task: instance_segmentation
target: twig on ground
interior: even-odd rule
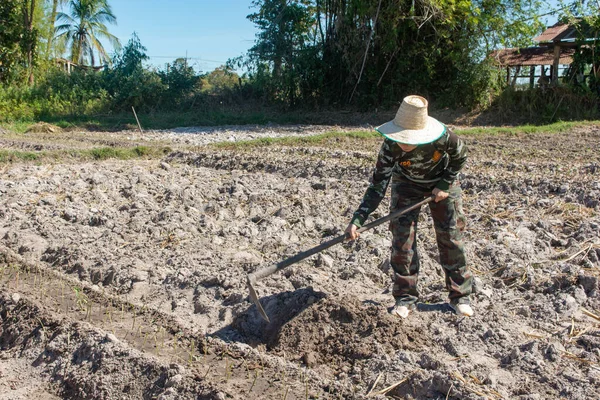
[[[369,396],[376,386],[383,374],[381,371],[372,385],[370,389],[367,393],[367,396]]]
[[[446,400],[448,400],[450,394],[454,386],[453,383],[452,383],[448,391],[446,396]]]
[[[600,316],[597,315],[582,307],[581,309],[582,313],[600,322]]]
[[[408,378],[405,378],[379,391],[371,393],[372,394],[366,397],[369,397],[379,395],[384,395],[404,383],[408,381]]]

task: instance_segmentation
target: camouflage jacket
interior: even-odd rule
[[[436,187],[442,190],[448,190],[467,160],[467,146],[455,133],[448,129],[437,141],[431,143],[420,145],[410,152],[405,152],[393,141],[385,139],[381,147],[371,182],[359,207],[354,214],[351,223],[360,227],[368,217],[378,206],[384,197],[391,178],[408,180],[432,189]]]

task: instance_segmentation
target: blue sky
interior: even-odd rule
[[[134,31],[139,37],[141,42],[147,49],[147,54],[151,57],[150,64],[160,67],[178,57],[187,57],[192,65],[203,72],[208,72],[225,63],[228,59],[242,55],[253,45],[256,31],[254,25],[245,17],[257,9],[251,8],[252,0],[108,0],[113,12],[117,18],[117,25],[108,25],[109,31],[120,39],[123,46],[128,42]],[[108,50],[111,46],[104,42]]]

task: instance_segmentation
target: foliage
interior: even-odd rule
[[[57,48],[53,45],[55,33],[55,26],[54,26],[57,16],[58,11],[58,7],[66,4],[67,0],[52,0],[52,6],[50,10],[50,14],[47,16],[48,20],[48,27],[44,30],[48,33],[46,33],[46,57],[56,56],[56,52]]]
[[[132,123],[131,106],[135,107],[143,122],[163,126],[168,123],[208,124],[229,122],[285,120],[263,111],[266,106],[293,116],[294,112],[326,109],[333,110],[349,107],[356,111],[394,109],[405,94],[418,93],[428,97],[435,107],[492,108],[509,121],[523,115],[536,121],[594,116],[594,106],[599,90],[600,50],[596,39],[575,57],[575,66],[590,76],[586,84],[572,90],[516,93],[510,90],[500,95],[503,88],[500,72],[487,57],[490,50],[500,47],[527,46],[541,28],[537,16],[541,1],[497,0],[254,0],[255,11],[247,17],[259,28],[256,41],[248,53],[208,73],[197,72],[183,59],[178,59],[161,69],[149,69],[144,64],[148,59],[145,48],[135,33],[124,49],[119,49],[112,60],[108,59],[99,39],[117,40],[106,27],[117,20],[106,0],[69,0],[67,14],[56,11],[67,0],[3,0],[0,4],[0,86],[0,121],[14,121],[38,119],[67,121],[92,120],[100,114],[115,127]],[[587,37],[598,38],[600,19],[597,6],[589,2],[576,2],[565,18],[578,26],[581,44]],[[77,69],[69,75],[56,67],[50,57],[63,51],[69,49],[72,59],[83,64],[106,63],[102,71]],[[245,72],[241,78],[233,71],[241,67]],[[35,85],[23,87],[28,78],[32,84],[35,70]],[[59,22],[55,31],[50,29],[55,19]],[[296,116],[289,121],[302,120]]]
[[[109,58],[100,40],[102,38],[109,40],[115,49],[119,49],[120,44],[117,38],[108,32],[107,23],[112,24],[116,23],[116,19],[107,0],[72,0],[69,2],[70,10],[70,14],[59,12],[56,16],[56,20],[59,24],[56,28],[57,39],[65,39],[70,50],[70,55],[71,61],[84,65],[89,61],[89,65],[94,66],[96,63],[96,52],[100,64],[108,63]]]
[[[312,5],[312,1],[306,0],[289,1],[285,0],[256,0],[252,4],[259,7],[258,12],[249,15],[248,19],[256,24],[260,31],[257,35],[257,42],[249,51],[246,66],[255,66],[254,70],[260,73],[262,63],[266,63],[271,72],[269,82],[263,81],[268,96],[275,101],[280,101],[295,105],[298,98],[299,80],[302,68],[299,66],[310,41],[315,21]]]
[[[224,94],[237,88],[241,84],[241,80],[237,73],[234,72],[230,66],[221,66],[216,68],[202,78],[202,92],[209,92],[219,94]]]
[[[22,55],[20,45],[20,41],[23,34],[23,26],[19,7],[20,5],[18,0],[2,0],[0,3],[0,83],[5,83],[14,82],[18,80],[20,62],[22,59]]]
[[[586,3],[575,2],[570,10],[564,17],[564,21],[569,23],[576,28],[577,36],[577,43],[579,47],[579,51],[575,54],[571,70],[570,80],[575,83],[577,87],[581,89],[585,92],[595,93],[600,99],[600,3],[595,3],[590,2]]]
[[[314,1],[258,0],[253,3],[259,11],[247,17],[260,29],[256,43],[241,62],[249,71],[248,78],[252,85],[262,89],[260,94],[270,100],[292,106],[298,103],[342,106],[348,104],[355,104],[362,108],[396,104],[402,97],[410,92],[420,93],[443,105],[471,106],[489,103],[489,98],[497,89],[497,77],[485,60],[487,52],[500,45],[513,46],[526,44],[540,27],[535,14],[540,6],[540,1],[524,2],[513,0],[329,0]]]
[[[492,106],[499,120],[504,123],[519,124],[526,122],[546,124],[558,121],[587,120],[600,119],[600,111],[598,107],[597,97],[591,93],[583,94],[568,86],[558,86],[547,88],[537,88],[525,90],[516,90],[508,88],[502,92],[500,96],[496,98]]]
[[[195,91],[199,90],[201,83],[200,77],[196,73],[192,67],[188,65],[185,59],[179,58],[174,61],[173,64],[167,64],[167,67],[165,71],[159,71],[159,75],[161,79],[162,84],[165,85],[165,93],[167,97],[173,99],[180,106],[190,99],[188,98],[193,95]]]
[[[158,105],[162,94],[166,89],[159,76],[143,68],[143,61],[147,60],[146,49],[141,43],[137,35],[134,33],[131,39],[123,49],[115,55],[113,62],[114,68],[105,70],[106,89],[111,97],[112,109],[116,111],[130,110],[132,106],[138,109],[151,109]]]

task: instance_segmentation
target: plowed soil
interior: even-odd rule
[[[381,139],[341,137],[299,144],[264,143],[260,146],[212,146],[210,142],[231,142],[262,137],[315,135],[337,127],[228,127],[140,133],[65,132],[16,134],[5,132],[0,137],[0,149],[39,152],[60,152],[61,156],[0,164],[0,399],[265,399],[352,398],[459,399],[600,399],[600,126],[589,125],[564,133],[466,135],[470,158],[460,177],[468,223],[464,236],[469,264],[475,276],[474,317],[457,316],[449,309],[429,211],[425,206],[418,236],[421,264],[419,308],[404,321],[387,313],[392,304],[389,253],[390,234],[385,224],[363,234],[357,242],[340,244],[257,282],[257,289],[271,322],[264,321],[247,297],[246,275],[341,234],[368,185]],[[171,151],[162,159],[82,161],[68,155],[69,149],[168,145]],[[384,216],[388,210],[386,199],[371,218]]]

